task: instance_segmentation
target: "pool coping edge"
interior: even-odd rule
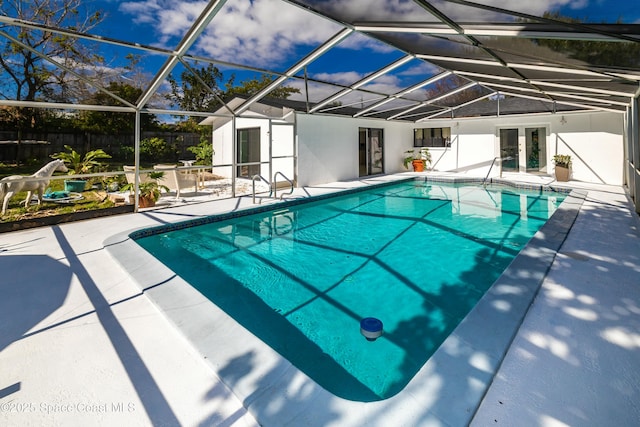
[[[332,395],[228,316],[178,276],[137,245],[131,237],[133,230],[117,234],[105,240],[104,244],[110,254],[131,276],[133,280],[166,317],[203,356],[223,383],[228,386],[262,425],[300,424],[311,425],[360,425],[364,422],[376,426],[384,410],[395,413],[399,407],[406,422],[420,425],[428,421],[448,425],[466,425],[472,419],[539,289],[586,196],[586,192],[572,189],[567,198],[571,203],[563,203],[512,262],[476,305],[401,392],[391,398],[376,402],[353,402]],[[250,367],[256,371],[235,382],[219,374],[219,370],[233,365],[247,350],[256,352],[258,365]],[[492,341],[485,341],[478,332],[479,325],[486,327],[488,320],[500,327],[501,333],[492,335]],[[434,387],[436,380],[449,370],[454,371],[461,384],[448,383],[445,387]],[[273,407],[283,405],[280,399],[294,404],[288,420],[284,420],[282,411],[275,418],[271,415]],[[505,301],[521,311],[517,316],[509,316],[509,328],[505,328],[505,314],[495,308],[505,305]],[[543,272],[523,283],[516,273],[530,269],[531,264]],[[273,384],[260,390],[253,385],[257,378],[274,378]],[[228,346],[228,338],[240,339],[243,348]],[[321,412],[322,408],[331,408],[331,415],[339,414],[338,420],[331,419]],[[261,211],[282,207],[274,204],[260,207]],[[252,208],[242,209],[242,216],[256,212]],[[404,407],[411,404],[419,408],[412,413]],[[306,390],[304,401],[299,401],[300,389]],[[456,179],[439,179],[432,182],[456,182]],[[342,195],[350,191],[361,191],[363,187],[328,196]],[[544,233],[553,237],[551,246],[545,238]],[[433,402],[433,393],[440,393],[439,401]],[[476,379],[473,387],[467,383],[469,378]],[[533,189],[542,189],[547,186],[538,185]],[[470,377],[459,374],[467,372]]]

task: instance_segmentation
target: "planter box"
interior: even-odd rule
[[[65,180],[64,183],[65,187],[65,191],[79,193],[84,191],[87,182],[83,180]]]
[[[156,203],[155,199],[149,197],[139,196],[139,201],[138,206],[139,208],[143,208],[154,207]],[[134,203],[135,199],[133,194],[129,194],[129,202],[132,206]]]
[[[565,182],[569,181],[570,169],[565,167],[555,165],[555,172],[556,180],[560,182]]]
[[[132,205],[124,205],[116,207],[76,212],[72,213],[41,217],[0,223],[0,233],[15,231],[44,226],[49,226],[76,221],[96,218],[113,215],[132,213],[134,210]]]

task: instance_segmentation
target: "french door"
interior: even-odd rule
[[[532,173],[547,172],[546,157],[546,139],[547,131],[545,127],[519,127],[517,128],[507,128],[499,129],[499,138],[500,156],[502,160],[502,171],[509,172],[521,172]]]

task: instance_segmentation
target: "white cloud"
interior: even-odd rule
[[[279,64],[283,64],[290,55],[300,46],[307,46],[307,52],[321,44],[342,28],[338,25],[279,0],[235,0],[227,3],[222,10],[218,13],[198,40],[195,46],[200,52],[216,59],[250,65],[275,68]],[[134,23],[155,23],[155,30],[161,43],[175,42],[183,36],[206,5],[206,1],[193,2],[160,0],[145,0],[140,2],[130,1],[121,4],[119,11],[135,15]]]
[[[163,8],[158,4],[158,0],[146,0],[144,1],[138,1],[124,2],[120,4],[119,9],[122,13],[133,15],[133,23],[140,24],[148,24],[156,22],[155,15]]]
[[[433,64],[424,61],[420,61],[420,63],[398,73],[401,76],[423,76],[427,78],[440,73],[443,71],[441,68]]]
[[[362,79],[364,76],[363,74],[355,71],[349,71],[351,72],[328,73],[317,73],[312,76],[318,80],[340,84],[345,85],[350,85]]]

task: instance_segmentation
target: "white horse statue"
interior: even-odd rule
[[[10,198],[15,194],[21,191],[28,191],[24,207],[28,207],[34,191],[38,191],[38,205],[41,204],[44,188],[49,185],[49,179],[32,179],[35,178],[48,178],[56,171],[67,172],[68,170],[63,161],[58,159],[48,163],[34,174],[28,177],[17,175],[8,176],[0,180],[0,197],[3,201],[1,215],[5,214]]]

